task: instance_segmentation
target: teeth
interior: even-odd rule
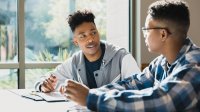
[[[95,46],[93,45],[91,45],[86,47],[91,48]]]

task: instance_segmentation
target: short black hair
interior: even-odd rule
[[[149,6],[148,13],[153,19],[161,20],[165,20],[170,21],[174,23],[180,28],[181,28],[182,33],[183,33],[187,34],[190,24],[190,17],[189,8],[187,4],[187,3],[182,0],[161,0],[153,3]]]
[[[68,18],[68,23],[73,33],[75,29],[75,28],[81,24],[85,22],[91,22],[95,24],[94,20],[95,18],[94,14],[90,11],[86,10],[82,11],[79,10],[75,12],[74,13],[69,15]]]

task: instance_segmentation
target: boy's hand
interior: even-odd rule
[[[64,83],[66,83],[65,85],[61,87],[60,92],[65,95],[68,99],[72,100],[83,106],[86,106],[86,99],[89,92],[89,88],[84,85],[79,83],[72,80],[68,80]]]
[[[49,92],[54,91],[57,83],[57,79],[55,75],[51,74],[51,75],[45,78],[42,85],[41,84],[41,88],[42,92]]]

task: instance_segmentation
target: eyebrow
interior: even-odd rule
[[[94,28],[90,29],[90,31],[97,31],[95,30],[97,29]],[[81,32],[79,33],[77,34],[79,35],[84,34],[86,32]]]

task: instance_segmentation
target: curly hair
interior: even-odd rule
[[[183,32],[181,33],[185,33],[187,34],[190,24],[190,16],[188,6],[183,0],[162,0],[155,2],[150,5],[148,10],[148,14],[154,19],[160,20],[164,20],[171,21],[177,25]]]
[[[68,23],[72,31],[73,33],[75,29],[75,28],[81,24],[85,22],[91,22],[95,24],[94,20],[95,18],[94,14],[92,12],[85,10],[84,11],[80,11],[74,12],[74,13],[69,15],[68,18]]]

